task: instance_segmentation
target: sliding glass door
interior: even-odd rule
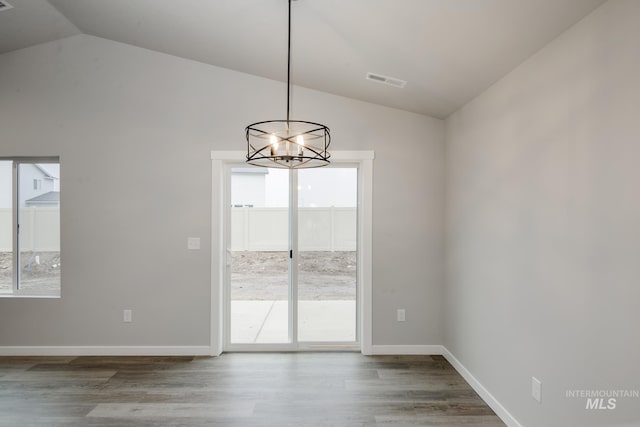
[[[226,309],[225,346],[227,350],[294,350],[307,347],[356,346],[357,340],[357,219],[357,168],[337,167],[291,171],[281,169],[229,167],[227,173],[229,193],[229,202],[227,242],[229,278],[226,288]]]
[[[289,171],[280,169],[250,168],[230,168],[231,197],[230,236],[231,268],[229,294],[230,298],[230,342],[241,344],[269,344],[290,342],[289,314],[290,308],[290,286],[289,282],[290,252]]]
[[[298,341],[303,342],[356,342],[357,283],[356,278],[357,168],[322,168],[298,170],[298,265],[297,284],[298,306]]]

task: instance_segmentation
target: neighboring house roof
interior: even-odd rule
[[[46,193],[45,193],[32,198],[25,201],[25,203],[30,204],[54,204],[59,203],[60,199],[60,191],[51,191]]]
[[[45,175],[45,179],[57,179],[57,177],[53,176],[49,171],[45,169],[42,165],[33,163],[35,164],[32,164]]]

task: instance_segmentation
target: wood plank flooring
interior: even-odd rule
[[[357,353],[229,353],[216,358],[192,357],[0,357],[0,426],[9,426],[315,426],[505,426],[502,422],[442,356],[363,356]]]

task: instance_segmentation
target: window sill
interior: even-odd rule
[[[62,295],[58,294],[45,295],[31,294],[9,293],[0,293],[0,299],[4,298],[11,299],[60,299]]]

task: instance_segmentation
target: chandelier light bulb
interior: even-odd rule
[[[304,143],[304,139],[303,135],[298,135],[296,139],[297,147],[297,152],[298,156],[302,156],[303,155]]]
[[[277,154],[278,146],[279,146],[278,141],[276,136],[272,134],[270,137],[271,149],[271,155],[275,155]]]

